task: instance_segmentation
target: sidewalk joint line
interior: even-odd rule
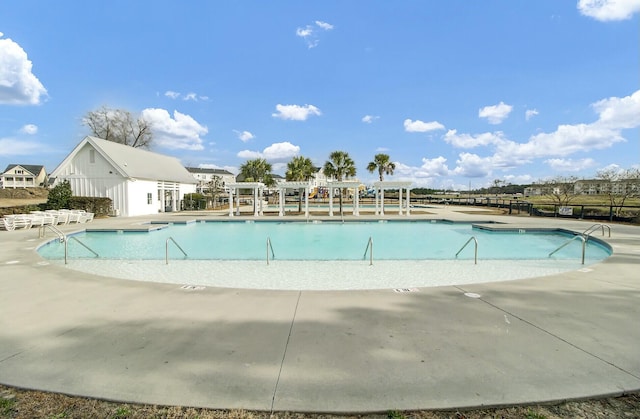
[[[523,322],[565,343],[570,346],[615,368],[635,378],[640,380],[640,376],[628,371],[605,359],[580,347],[573,343],[523,318],[488,301],[481,297],[477,299],[488,305]],[[464,293],[468,292],[457,286],[454,287],[458,289]]]
[[[277,392],[282,371],[289,343],[291,337],[292,331],[294,325],[298,307],[302,291],[298,291],[298,294],[289,330],[284,349],[280,367],[278,373],[277,379],[275,385],[270,409],[270,413],[273,414],[274,410],[275,399]]]

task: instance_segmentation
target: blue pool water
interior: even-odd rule
[[[548,255],[571,238],[571,234],[556,232],[526,231],[494,232],[475,228],[470,224],[436,223],[421,221],[363,222],[328,222],[316,223],[267,221],[269,222],[203,222],[170,225],[169,227],[149,232],[86,232],[74,236],[100,255],[100,259],[135,260],[164,260],[167,239],[172,238],[187,254],[189,260],[266,260],[268,238],[274,251],[269,257],[281,261],[353,261],[364,259],[370,238],[373,244],[374,260],[440,260],[455,259],[456,253],[472,235],[478,241],[478,260],[548,260]],[[595,240],[588,240],[585,258],[589,264],[604,259],[610,255],[610,250]],[[580,260],[582,241],[575,240],[553,256],[553,260]],[[65,247],[56,240],[37,249],[41,256],[48,259],[63,259]],[[72,239],[68,244],[70,259],[91,259],[93,255]],[[462,260],[474,258],[474,244],[472,241],[457,257]],[[184,259],[183,255],[173,243],[169,243],[170,259]]]

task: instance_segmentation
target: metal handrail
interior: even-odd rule
[[[366,259],[367,252],[369,251],[370,259],[370,266],[373,265],[373,242],[372,237],[369,237],[365,251],[363,255],[363,260]]]
[[[68,239],[72,239],[79,243],[81,245],[92,253],[97,257],[99,257],[99,254],[92,249],[80,240],[77,238],[73,236],[69,237],[67,237],[67,242],[68,240]]]
[[[602,236],[606,235],[605,234],[605,230],[604,232],[605,226],[608,230],[608,237],[611,237],[611,229],[609,225],[605,224],[598,223],[593,225],[587,229],[581,234],[584,236],[588,236],[600,227],[602,230]]]
[[[271,250],[271,258],[275,260],[275,256],[271,241],[269,237],[267,237],[267,240],[266,245],[267,243],[266,252],[266,261],[268,266],[270,261],[269,256],[269,250]]]
[[[582,235],[577,235],[572,238],[568,240],[563,244],[555,250],[548,255],[548,257],[550,257],[557,252],[575,240],[578,239],[582,240],[582,258],[581,263],[584,265],[585,260],[586,244],[587,239]]]
[[[188,257],[187,253],[183,250],[181,246],[171,237],[170,237],[166,239],[165,246],[165,263],[168,264],[169,262],[169,241],[173,242],[178,249],[182,252],[186,259]]]
[[[44,238],[45,236],[46,228],[48,228],[52,230],[55,234],[57,234],[61,242],[65,240],[66,239],[66,235],[60,230],[56,227],[52,225],[48,224],[44,224],[40,226],[39,227],[39,232],[38,230],[39,238]]]
[[[465,247],[472,241],[474,241],[475,245],[474,254],[474,264],[477,264],[478,244],[478,242],[475,236],[471,236],[455,255],[456,259],[458,256]]]
[[[65,265],[68,264],[68,245],[69,239],[73,239],[85,248],[95,255],[95,257],[99,257],[98,253],[96,252],[84,243],[77,238],[73,236],[69,237],[64,234],[61,230],[52,225],[43,225],[39,227],[39,237],[44,239],[46,228],[51,229],[57,235],[60,242],[64,244],[64,261]]]
[[[85,248],[95,255],[95,257],[99,257],[98,253],[96,252],[84,243],[74,236],[68,237],[65,236],[65,264],[67,264],[68,243],[69,239],[73,239]]]

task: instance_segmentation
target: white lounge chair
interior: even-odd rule
[[[81,215],[80,213],[71,211],[73,212],[69,212],[68,221],[68,223],[78,223]]]
[[[15,228],[13,221],[11,218],[7,218],[4,217],[0,218],[0,230],[13,231]]]
[[[13,223],[14,229],[28,229],[32,227],[33,223],[31,218],[27,215],[19,215],[14,217],[13,218]]]

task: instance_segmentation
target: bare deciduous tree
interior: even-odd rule
[[[94,136],[107,140],[137,148],[149,148],[153,139],[151,128],[151,123],[141,117],[135,118],[129,111],[121,109],[113,109],[103,106],[96,110],[88,112],[83,119],[83,124],[88,126]]]
[[[578,178],[574,176],[557,176],[557,177],[541,182],[544,195],[549,197],[555,201],[560,206],[568,206],[571,201],[576,198],[575,186]]]
[[[615,208],[615,215],[619,216],[626,200],[640,195],[640,169],[635,168],[623,170],[615,168],[608,168],[597,172],[596,178],[602,181],[600,193],[608,196],[611,206]]]

